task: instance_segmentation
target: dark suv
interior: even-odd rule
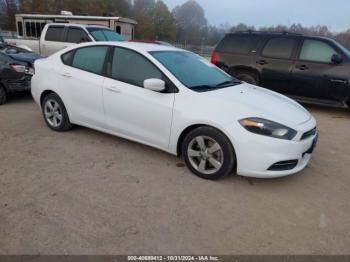
[[[237,33],[227,34],[223,40],[219,43],[212,55],[212,62],[232,75],[239,79],[249,83],[259,85],[272,90],[282,93],[302,102],[309,102],[340,106],[350,106],[350,86],[349,82],[350,74],[350,51],[335,41],[328,38],[320,37],[312,37],[299,34],[285,33],[249,32],[241,32]]]

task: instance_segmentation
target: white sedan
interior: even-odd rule
[[[151,146],[182,157],[191,171],[199,177],[207,179],[216,179],[232,172],[245,176],[268,178],[284,176],[296,173],[304,169],[309,162],[317,140],[316,122],[309,112],[297,103],[284,96],[262,88],[238,81],[196,54],[169,46],[124,42],[101,42],[85,44],[66,49],[47,58],[35,61],[35,74],[32,80],[32,96],[41,107],[46,124],[55,131],[67,131],[75,124],[91,128]]]

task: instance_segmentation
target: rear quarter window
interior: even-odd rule
[[[258,36],[249,35],[245,36],[246,35],[227,35],[219,44],[217,47],[217,51],[227,53],[244,54],[248,54],[253,50],[255,49],[257,45],[259,40]]]

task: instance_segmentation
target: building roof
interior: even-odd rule
[[[135,20],[128,18],[121,17],[93,16],[73,15],[55,15],[29,14],[16,14],[16,17],[21,17],[29,19],[33,18],[42,19],[63,19],[82,20],[112,20],[133,24],[138,24]]]

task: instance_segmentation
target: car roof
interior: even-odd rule
[[[333,40],[325,36],[320,36],[310,35],[298,33],[284,31],[280,32],[259,31],[258,31],[236,31],[238,32],[228,33],[227,36],[234,35],[245,35],[264,36],[275,36],[294,37],[300,37],[314,39],[318,39],[331,40]]]
[[[150,52],[155,51],[187,51],[182,49],[181,49],[171,46],[148,43],[134,42],[129,42],[125,41],[125,42],[110,41],[106,42],[105,41],[101,42],[91,42],[78,45],[81,47],[84,46],[105,45],[121,47],[129,48],[138,51]]]

